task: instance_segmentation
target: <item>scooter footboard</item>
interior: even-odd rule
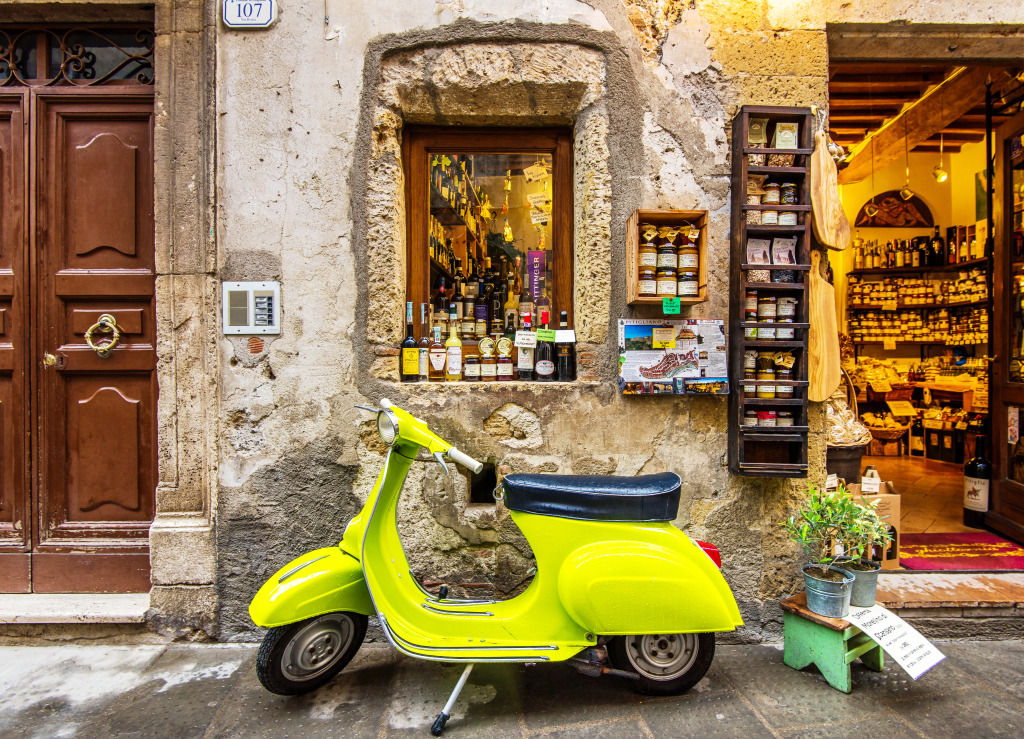
[[[575,621],[594,633],[606,635],[732,631],[743,623],[731,590],[712,560],[693,543],[680,537],[678,544],[668,547],[634,541],[607,541],[584,546],[574,552],[562,565],[558,584],[559,595],[568,612]]]
[[[249,605],[250,618],[259,626],[272,627],[293,623],[315,616],[337,611],[347,611],[373,616],[373,608],[360,562],[336,546],[312,551],[290,562],[275,573],[260,589]]]

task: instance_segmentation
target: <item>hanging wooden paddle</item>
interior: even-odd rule
[[[822,277],[820,269],[820,252],[812,249],[808,296],[809,331],[808,340],[808,399],[817,402],[825,401],[838,387],[841,381],[841,361],[836,314],[834,288]]]
[[[839,194],[836,164],[828,150],[827,134],[820,129],[815,136],[815,149],[811,156],[810,179],[813,230],[818,241],[831,249],[842,251],[850,245],[851,235],[849,222],[845,214]]]

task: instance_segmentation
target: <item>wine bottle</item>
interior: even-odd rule
[[[539,341],[537,346],[536,353],[535,369],[536,381],[541,382],[550,382],[559,380],[556,372],[555,353],[554,343],[549,341]],[[547,329],[548,325],[545,323],[543,328]]]
[[[924,430],[921,417],[917,416],[912,423],[910,431],[909,446],[909,453],[913,456],[924,456],[925,449],[924,440]]]
[[[534,380],[534,355],[535,349],[531,347],[518,347],[518,354],[517,364],[518,372],[518,380],[529,381]],[[531,314],[528,312],[523,315],[523,327],[521,330],[525,332],[530,332],[532,328]]]
[[[446,293],[445,278],[441,276],[438,290],[434,300],[434,316],[433,325],[441,328],[443,334],[447,334],[447,327],[449,312],[450,301]]]
[[[419,375],[419,381],[424,382],[429,381],[429,357],[428,359],[430,343],[429,335],[428,312],[429,305],[426,303],[421,303],[420,318],[420,328],[421,338],[418,345]]]
[[[457,311],[456,306],[453,302],[450,311],[450,331],[449,338],[445,341],[446,354],[445,380],[450,382],[462,380],[462,343],[459,337],[458,329],[459,325],[455,317]]]
[[[560,341],[556,339],[555,347],[556,353],[556,371],[559,381],[566,382],[576,380],[576,364],[574,346],[575,342],[564,339]],[[568,333],[567,311],[560,311],[559,329]]]
[[[401,371],[400,378],[402,382],[415,382],[419,380],[419,357],[418,344],[414,337],[413,320],[413,302],[407,302],[406,329],[406,336],[401,345]]]
[[[985,437],[980,435],[976,437],[975,455],[964,465],[964,500],[963,521],[964,525],[974,528],[984,528],[985,522],[985,515],[988,509],[989,492],[992,472],[991,464],[985,456]]]
[[[433,327],[433,339],[430,345],[428,356],[429,362],[428,373],[430,382],[441,382],[445,381],[446,357],[446,348],[442,340],[441,326],[437,325]]]

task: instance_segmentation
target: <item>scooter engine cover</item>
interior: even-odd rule
[[[503,478],[504,504],[510,510],[579,520],[647,522],[670,521],[676,517],[679,503],[681,480],[676,473],[666,472],[657,474],[631,477],[627,476],[609,476],[512,474]]]

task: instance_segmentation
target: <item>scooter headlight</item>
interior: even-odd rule
[[[391,446],[397,438],[399,429],[397,419],[390,413],[386,410],[380,410],[377,416],[377,430],[382,440],[386,445]]]

